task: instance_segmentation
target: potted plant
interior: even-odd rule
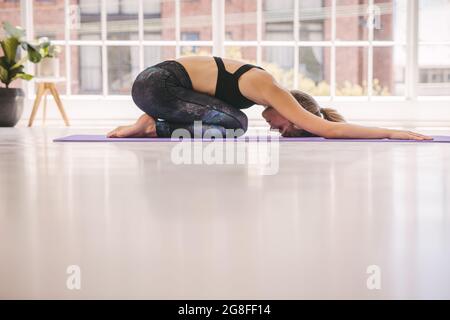
[[[58,57],[62,49],[59,46],[51,44],[51,43],[47,37],[43,37],[38,40],[39,48],[39,53],[41,54],[42,60],[38,63],[36,77],[59,77],[60,73],[59,67],[60,65]]]
[[[0,57],[0,81],[5,87],[0,87],[0,127],[12,127],[16,125],[22,114],[24,101],[24,93],[22,89],[18,88],[10,88],[10,83],[17,79],[29,80],[32,79],[32,75],[25,73],[23,64],[28,60],[34,63],[38,63],[41,59],[41,55],[37,47],[23,40],[25,33],[24,29],[17,27],[13,27],[10,23],[6,22],[2,24],[7,36],[0,41],[1,47],[4,55]],[[27,52],[24,57],[18,60],[19,47]]]

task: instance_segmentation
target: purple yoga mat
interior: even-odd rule
[[[225,139],[228,141],[243,141],[247,142],[260,141],[265,141],[278,140],[282,142],[406,142],[429,143],[450,143],[450,136],[432,136],[434,140],[422,140],[424,141],[410,140],[384,139],[328,139],[320,137],[294,137],[290,138],[269,136],[268,137],[256,136],[246,136],[235,139]],[[71,135],[65,137],[57,138],[52,141],[57,142],[179,142],[180,140],[168,138],[107,138],[103,135]],[[198,139],[195,138],[190,141],[206,141],[204,142],[212,141],[212,139]],[[224,139],[216,139],[222,141]]]

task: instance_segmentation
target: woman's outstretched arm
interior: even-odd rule
[[[361,138],[372,139],[381,138],[398,139],[427,140],[432,139],[431,137],[408,131],[396,130],[374,127],[369,127],[340,122],[332,122],[321,118],[303,109],[294,97],[284,88],[274,81],[269,80],[261,88],[261,94],[265,103],[275,109],[283,116],[297,126],[316,135],[328,138]]]

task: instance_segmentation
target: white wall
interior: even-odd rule
[[[425,100],[411,101],[397,100],[399,101],[383,101],[383,99],[367,102],[360,98],[356,98],[352,101],[348,98],[342,101],[337,100],[333,102],[319,100],[320,105],[324,107],[332,107],[341,112],[348,121],[357,122],[370,122],[400,126],[450,126],[449,110],[450,108],[450,100],[444,100],[440,99],[436,101],[430,98]],[[113,99],[100,96],[92,97],[71,97],[63,98],[64,105],[70,119],[75,120],[125,120],[136,119],[142,112],[134,104],[130,97],[125,96],[117,97]],[[259,106],[255,106],[245,111],[250,120],[250,124],[257,124],[263,120],[260,115],[263,107]],[[48,102],[47,113],[47,119],[61,119],[54,102],[49,96]],[[27,120],[31,112],[32,104],[33,100],[28,100],[24,110],[23,119]],[[37,117],[38,121],[42,115],[42,110],[40,109]]]

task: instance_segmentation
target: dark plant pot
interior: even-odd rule
[[[22,116],[24,105],[24,93],[22,89],[18,88],[0,88],[0,127],[14,127]]]

